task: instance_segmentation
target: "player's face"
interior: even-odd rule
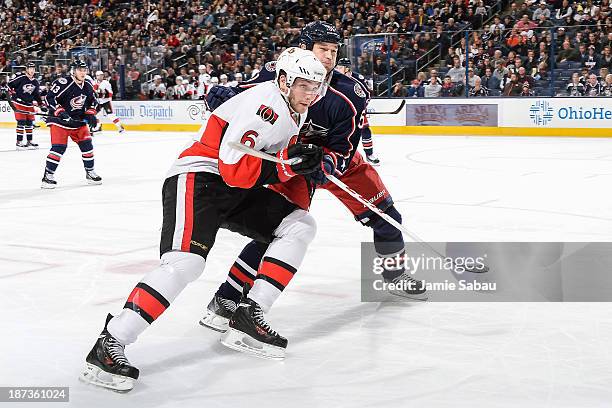
[[[75,78],[79,81],[84,81],[87,71],[85,68],[76,68],[74,74]]]
[[[319,94],[321,83],[314,81],[306,80],[298,77],[291,86],[291,91],[289,95],[289,102],[293,110],[301,114],[305,113],[310,105]]]
[[[34,76],[35,72],[35,68],[34,67],[30,67],[26,69],[26,74],[30,77]]]
[[[350,68],[348,67],[340,66],[336,69],[345,75],[350,75]]]
[[[312,50],[315,55],[320,61],[324,66],[328,72],[332,71],[336,65],[336,61],[338,52],[338,44],[330,43],[324,43],[315,43]]]

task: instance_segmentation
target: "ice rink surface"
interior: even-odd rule
[[[612,305],[604,303],[417,303],[385,304],[360,302],[359,242],[371,240],[371,231],[357,224],[335,198],[323,191],[317,193],[311,210],[318,222],[318,233],[301,269],[267,317],[273,327],[290,340],[285,362],[264,361],[220,346],[217,334],[198,325],[206,305],[247,239],[225,231],[220,232],[203,276],[188,287],[165,314],[126,353],[142,374],[134,390],[124,395],[82,384],[76,379],[108,313],[120,311],[130,291],[140,278],[157,264],[161,208],[161,188],[165,173],[190,136],[170,133],[105,132],[94,139],[96,168],[105,183],[100,186],[86,186],[79,149],[71,143],[57,172],[58,188],[52,191],[39,189],[49,142],[46,130],[34,131],[40,150],[15,152],[13,130],[2,129],[0,139],[0,386],[70,386],[70,407],[250,407],[255,406],[336,407],[612,407]],[[383,163],[379,169],[409,229],[429,241],[612,241],[612,208],[609,189],[612,182],[612,145],[609,139],[375,136],[375,148]]]

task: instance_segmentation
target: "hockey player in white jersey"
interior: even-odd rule
[[[307,174],[321,168],[322,148],[295,143],[299,130],[304,123],[309,106],[319,95],[326,73],[325,68],[311,51],[289,48],[277,59],[277,78],[242,93],[213,111],[201,129],[200,137],[188,146],[174,163],[163,186],[163,221],[160,246],[161,260],[159,267],[146,274],[129,295],[122,311],[115,318],[109,314],[102,332],[88,355],[81,380],[122,392],[132,389],[140,372],[125,358],[124,347],[135,342],[138,336],[165,311],[187,284],[197,279],[202,273],[219,228],[224,228],[270,244],[261,264],[261,272],[288,283],[299,267],[315,234],[315,221],[307,211],[310,198],[308,189],[284,189],[284,195],[265,185],[286,185],[298,175]],[[282,357],[288,341],[274,331],[263,316],[282,292],[271,282],[261,279],[243,296],[230,325],[232,346],[273,358]],[[294,165],[279,164],[243,153],[231,146],[231,142],[240,143],[283,159],[299,159]]]
[[[114,114],[111,102],[112,102],[113,92],[110,82],[104,78],[104,73],[101,71],[96,71],[96,78],[93,83],[94,91],[96,92],[96,96],[98,100],[98,106],[97,110],[98,114],[103,110],[111,121],[114,123],[120,133],[124,132],[124,128],[121,123],[119,118]],[[98,121],[98,125],[92,130],[96,131],[100,131],[102,126],[101,121]]]

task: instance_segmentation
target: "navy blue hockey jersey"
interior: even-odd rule
[[[353,78],[345,75],[337,71],[333,71],[327,82],[323,92],[309,108],[306,121],[300,132],[301,141],[305,143],[311,143],[321,146],[329,153],[333,153],[337,162],[337,171],[342,173],[346,170],[358,147],[361,135],[360,123],[364,114],[369,95],[361,84]],[[275,79],[275,62],[267,62],[260,72],[250,80],[239,85],[243,90],[259,83]]]
[[[24,72],[16,75],[13,79],[8,82],[9,92],[11,92],[11,98],[17,108],[30,107],[34,106],[34,102],[41,104],[42,102],[40,91],[40,86],[38,80],[34,78],[30,79]]]
[[[94,90],[92,84],[86,80],[80,85],[76,83],[72,76],[58,78],[52,85],[46,96],[46,101],[51,111],[55,117],[49,117],[47,123],[50,125],[56,125],[67,128],[73,128],[77,127],[77,123],[65,122],[57,117],[60,112],[64,111],[69,114],[74,121],[82,121],[87,114],[96,114],[97,101],[94,94]]]

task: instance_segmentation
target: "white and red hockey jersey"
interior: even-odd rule
[[[109,81],[105,80],[99,81],[96,79],[93,83],[93,87],[99,104],[103,104],[112,101],[113,94],[111,85]]]
[[[292,114],[286,102],[274,82],[270,81],[243,92],[229,100],[213,111],[200,129],[199,138],[192,143],[182,152],[169,171],[168,176],[190,172],[208,172],[219,174],[227,184],[234,187],[249,188],[271,183],[271,179],[278,183],[287,181],[294,175],[288,174],[284,166],[249,155],[230,147],[229,142],[238,142],[268,153],[274,154],[288,147],[291,141],[297,140],[297,135],[305,120],[307,113],[300,115]]]

